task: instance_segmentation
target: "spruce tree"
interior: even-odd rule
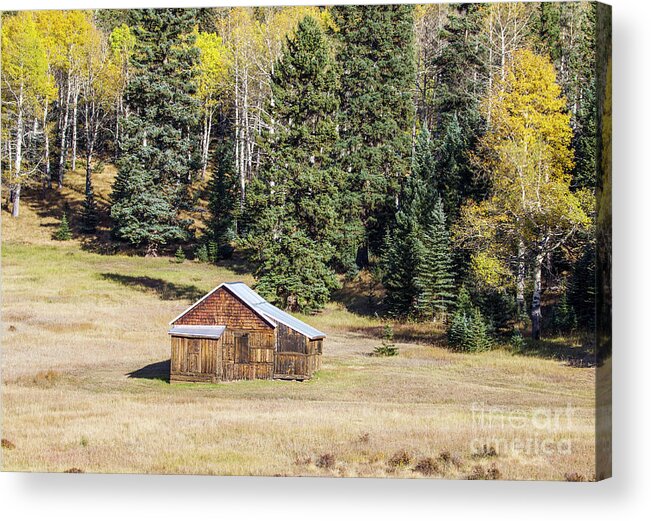
[[[131,62],[133,70],[124,95],[130,111],[123,121],[118,167],[119,172],[114,185],[111,215],[115,222],[114,233],[117,237],[146,248],[148,254],[155,254],[160,246],[186,237],[188,223],[180,219],[179,211],[187,202],[187,187],[198,169],[198,149],[195,128],[197,121],[197,103],[193,95],[195,91],[194,66],[198,56],[192,37],[194,9],[145,9],[130,11],[129,16],[136,43]]]
[[[59,226],[57,230],[53,236],[54,239],[60,241],[67,241],[72,239],[72,233],[68,221],[66,213],[64,212]]]
[[[349,174],[348,191],[356,196],[348,220],[364,226],[365,236],[356,237],[360,247],[359,264],[368,264],[368,248],[378,253],[383,243],[385,233],[396,212],[396,203],[404,180],[409,172],[415,111],[413,93],[416,71],[413,5],[343,5],[333,7],[332,12],[337,29],[333,36],[337,42],[337,59],[340,65],[340,101],[339,122],[341,138],[339,146],[342,164]]]
[[[348,239],[342,201],[345,194],[345,173],[334,163],[334,148],[337,138],[335,115],[337,111],[336,76],[330,49],[324,33],[316,20],[308,16],[299,23],[294,36],[287,39],[282,57],[276,66],[272,81],[273,103],[269,106],[268,131],[262,135],[261,147],[265,155],[258,177],[249,184],[244,214],[246,233],[243,244],[247,247],[259,278],[258,288],[265,296],[289,309],[311,311],[321,308],[337,284],[332,267],[338,260],[343,263]]]
[[[448,326],[448,342],[451,347],[458,350],[470,352],[482,351],[490,348],[491,343],[486,324],[484,319],[479,309],[473,305],[470,295],[466,289],[462,287],[458,294],[456,310]]]
[[[206,234],[209,241],[214,243],[216,248],[215,257],[226,257],[231,249],[230,243],[235,239],[239,212],[240,190],[238,182],[238,175],[235,168],[233,157],[233,144],[225,140],[217,148],[214,154],[215,160],[215,168],[206,188],[206,194],[208,202],[208,217],[206,221]]]
[[[93,233],[96,231],[99,220],[99,215],[92,188],[91,186],[90,189],[87,189],[82,209],[81,218],[81,231],[88,234]]]
[[[435,93],[438,126],[433,129],[437,164],[434,186],[443,199],[445,213],[451,222],[456,221],[461,203],[468,197],[481,195],[484,187],[478,186],[474,174],[470,151],[474,150],[485,125],[480,114],[479,105],[485,86],[485,78],[487,74],[485,48],[481,40],[483,31],[481,6],[477,4],[455,4],[450,7],[448,19],[443,29],[443,37],[447,42],[433,63],[438,73],[438,81]]]
[[[416,307],[419,316],[423,318],[432,318],[435,314],[446,312],[454,303],[454,280],[451,248],[442,201],[440,197],[436,197],[434,205],[427,216],[429,222],[424,226],[422,234],[423,256],[415,272],[415,283],[419,291],[419,295]]]

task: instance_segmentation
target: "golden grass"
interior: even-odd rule
[[[401,355],[387,359],[368,356],[379,342],[381,321],[349,313],[342,305],[331,304],[322,314],[305,319],[327,332],[322,369],[310,382],[250,381],[210,385],[195,384],[169,385],[165,379],[165,361],[170,358],[166,324],[197,296],[226,280],[253,280],[223,267],[186,262],[179,265],[167,259],[100,255],[81,250],[78,242],[54,243],[31,229],[48,223],[27,209],[18,224],[4,217],[3,230],[24,226],[30,233],[5,234],[2,254],[3,270],[2,435],[14,448],[2,448],[2,470],[100,472],[466,478],[470,476],[507,479],[565,479],[566,475],[594,476],[594,403],[595,369],[570,367],[554,360],[514,355],[504,349],[475,355],[454,353],[428,342],[397,340]],[[424,326],[397,325],[405,340],[425,334]],[[148,366],[140,378],[129,375]],[[565,416],[570,406],[571,422]]]

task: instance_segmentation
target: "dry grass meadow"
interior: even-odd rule
[[[526,356],[501,349],[478,355],[455,354],[438,345],[431,326],[395,325],[400,355],[392,359],[368,356],[379,343],[383,323],[348,311],[343,303],[332,303],[321,315],[305,319],[326,332],[322,369],[311,382],[247,381],[211,385],[199,384],[171,385],[165,380],[169,357],[168,322],[195,299],[224,280],[253,280],[234,266],[210,266],[187,261],[179,265],[167,259],[93,253],[76,240],[59,244],[49,239],[58,219],[46,213],[38,214],[27,197],[20,220],[15,222],[3,211],[2,283],[2,471],[225,474],[434,478],[594,480],[594,368],[574,367],[551,356]],[[78,200],[74,181],[63,196]]]

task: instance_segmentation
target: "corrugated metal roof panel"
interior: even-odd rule
[[[312,339],[323,338],[327,335],[312,327],[275,306],[267,301],[245,284],[241,282],[235,282],[233,283],[225,283],[224,285],[248,305],[259,312],[263,313],[267,317],[273,321],[279,322],[304,335]]]
[[[320,338],[325,338],[325,334],[313,327],[305,323],[293,316],[278,308],[270,303],[265,301],[265,302],[254,306],[271,319],[281,323],[306,336],[312,340]]]
[[[174,336],[197,338],[202,338],[219,339],[222,335],[226,328],[225,326],[213,326],[191,325],[180,325],[174,326],[167,333]]]

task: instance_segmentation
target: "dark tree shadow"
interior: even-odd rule
[[[150,364],[142,368],[126,374],[130,378],[157,380],[161,380],[169,383],[170,369],[171,362],[170,359]]]
[[[536,341],[527,339],[524,346],[518,353],[522,356],[527,356],[560,361],[569,366],[576,367],[594,367],[596,362],[594,346],[589,345],[573,346],[567,343],[553,339],[543,339]]]
[[[161,300],[187,300],[194,301],[204,296],[206,292],[193,285],[177,284],[160,279],[144,276],[132,276],[115,273],[103,273],[99,275],[104,279],[145,292],[153,292],[157,294]]]

